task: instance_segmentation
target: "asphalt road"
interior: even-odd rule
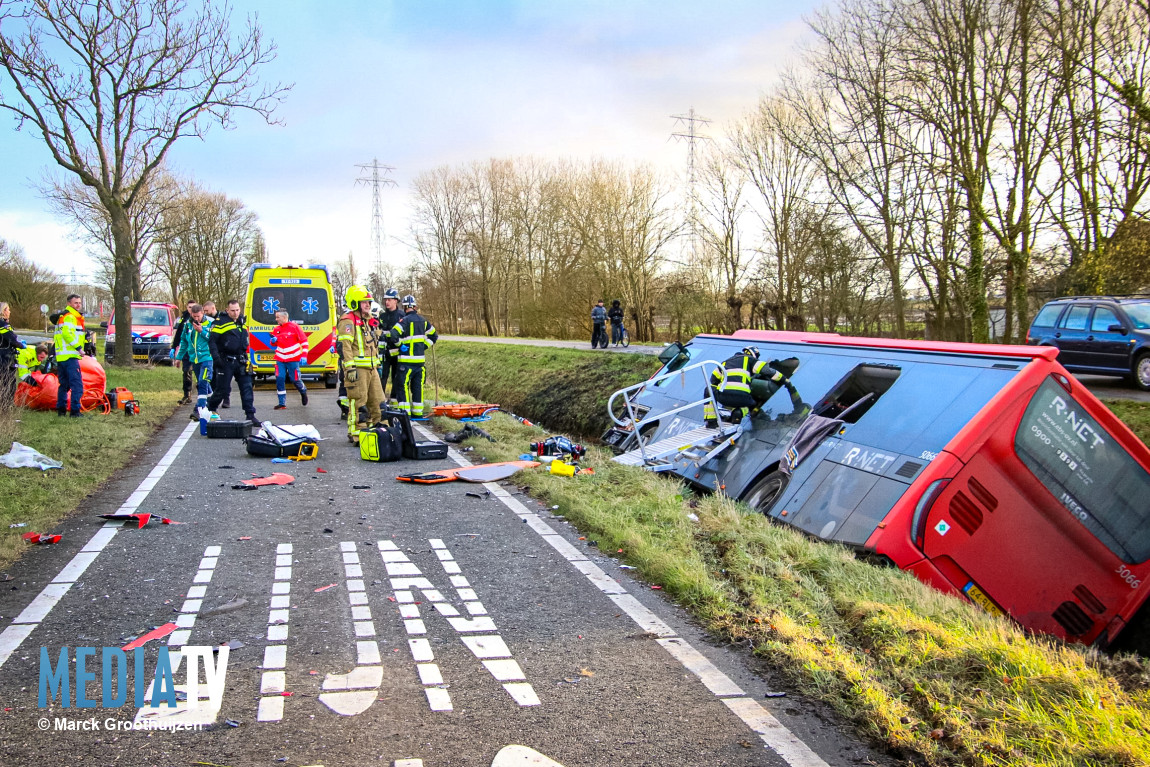
[[[182,409],[116,479],[92,494],[61,528],[62,543],[31,548],[0,580],[0,765],[48,765],[419,765],[760,765],[804,767],[895,763],[865,747],[823,706],[802,699],[746,651],[714,646],[679,609],[603,555],[562,519],[506,485],[410,485],[394,481],[395,474],[455,466],[454,460],[378,464],[364,463],[345,439],[331,392],[320,388],[304,410],[292,392],[290,410],[274,414],[276,423],[314,423],[326,439],[316,462],[284,465],[246,456],[241,442],[201,438]],[[126,705],[104,705],[100,647],[116,648],[168,621],[179,624],[174,632],[144,644],[146,690],[151,690],[159,651],[241,642],[230,654],[218,699],[207,698],[207,676],[199,671],[201,704],[137,708],[130,692],[138,674],[130,668]],[[38,707],[42,647],[54,665],[62,647],[96,647],[86,666],[93,708]],[[182,524],[135,527],[101,520],[98,514],[134,510],[159,514]],[[295,477],[291,485],[237,491],[232,485],[275,470]],[[197,731],[118,731],[134,722],[205,725]],[[260,415],[271,416],[272,394],[257,392]],[[186,661],[174,669],[175,688],[185,694]],[[93,717],[97,730],[58,730],[58,725],[78,727]],[[529,748],[553,761],[535,760],[510,746]],[[76,664],[71,665],[71,700],[77,700]]]
[[[1115,399],[1150,402],[1150,392],[1144,392],[1129,385],[1116,377],[1089,375],[1074,376],[1100,399]],[[490,343],[501,343],[568,348],[590,350],[590,342],[538,339],[528,339],[474,336],[440,336],[445,340]],[[662,347],[633,345],[626,348],[611,346],[605,351],[611,353],[633,353],[649,355],[657,355]]]

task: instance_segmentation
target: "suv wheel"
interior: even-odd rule
[[[1132,370],[1131,380],[1134,386],[1144,391],[1150,391],[1150,353],[1144,352],[1137,357],[1134,363]]]

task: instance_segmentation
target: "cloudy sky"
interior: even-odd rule
[[[420,173],[440,165],[511,156],[601,158],[648,162],[666,173],[684,175],[687,147],[668,138],[676,128],[670,116],[694,109],[715,122],[708,128],[713,135],[753,106],[795,56],[805,34],[804,18],[822,4],[807,0],[501,0],[235,0],[234,15],[257,14],[263,31],[278,45],[278,58],[262,72],[264,79],[295,84],[278,113],[283,125],[269,126],[250,115],[241,115],[236,130],[211,130],[203,141],[183,140],[169,156],[169,167],[206,187],[236,197],[258,213],[274,261],[325,262],[353,253],[361,267],[371,264],[371,190],[355,184],[359,164],[377,160],[393,167],[396,187],[383,190],[384,259],[400,265],[404,261],[410,182]],[[0,114],[0,237],[21,244],[30,256],[62,273],[93,271],[82,246],[69,239],[67,224],[52,217],[32,184],[52,169],[46,148],[27,132],[16,132],[8,114]]]

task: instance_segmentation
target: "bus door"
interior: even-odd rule
[[[1032,393],[1005,405],[990,435],[939,495],[927,513],[923,529],[923,552],[960,592],[991,613],[1008,614],[1026,626],[1080,643],[1113,639],[1144,600],[1150,556],[1150,459],[1138,460],[1099,423],[1099,418],[1112,418],[1097,401],[1086,406],[1050,375]]]

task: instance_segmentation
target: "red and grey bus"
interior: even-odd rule
[[[846,337],[830,334],[741,330],[731,336],[703,335],[664,350],[663,367],[649,382],[615,393],[612,416],[618,425],[603,437],[623,453],[615,460],[675,474],[694,486],[744,500],[765,515],[822,539],[839,542],[908,571],[935,588],[962,595],[989,612],[1008,616],[1025,627],[1076,642],[1109,646],[1133,621],[1149,621],[1142,608],[1150,591],[1150,449],[1056,361],[1056,349]],[[785,361],[793,387],[772,392],[756,411],[733,424],[729,417],[710,429],[704,421],[705,381],[717,364],[750,345],[758,348],[764,361]],[[812,415],[830,425],[811,439]]]

